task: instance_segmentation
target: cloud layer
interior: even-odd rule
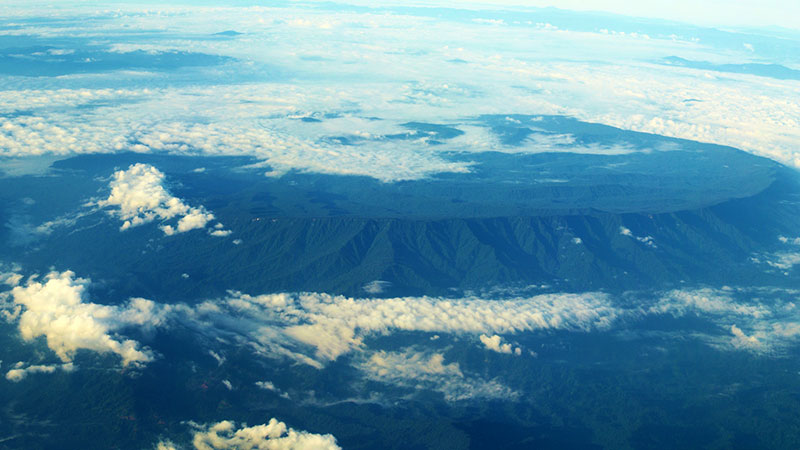
[[[605,294],[553,294],[506,300],[493,300],[474,298],[449,299],[425,297],[408,297],[381,299],[367,298],[357,299],[318,293],[278,294],[255,296],[234,292],[231,296],[218,302],[204,304],[190,311],[187,317],[205,323],[210,322],[229,329],[233,324],[227,319],[232,313],[240,317],[235,330],[243,339],[259,343],[264,352],[283,354],[312,365],[319,366],[344,354],[363,347],[365,337],[372,335],[384,335],[399,331],[460,334],[513,333],[554,329],[584,331],[608,328],[621,314]],[[306,349],[312,349],[313,355],[305,355]]]
[[[5,320],[18,324],[20,335],[27,341],[44,336],[48,347],[65,363],[58,365],[20,363],[5,374],[8,381],[20,381],[31,373],[53,373],[56,369],[71,370],[75,353],[84,350],[118,355],[123,366],[147,364],[157,355],[132,337],[157,328],[165,332],[177,325],[222,345],[207,352],[221,366],[225,364],[225,346],[232,345],[271,359],[286,359],[319,369],[344,356],[367,380],[440,392],[449,402],[473,398],[512,398],[517,394],[498,380],[466,373],[458,361],[447,361],[446,351],[436,342],[441,335],[512,359],[529,354],[509,337],[556,331],[587,333],[626,328],[626,324],[647,317],[699,317],[713,326],[709,329],[687,329],[682,332],[722,350],[743,350],[760,354],[780,355],[800,338],[800,309],[796,306],[797,291],[761,288],[682,289],[659,293],[629,293],[620,298],[601,293],[568,294],[556,293],[526,297],[487,299],[474,297],[452,298],[414,297],[380,298],[353,298],[317,293],[286,293],[254,296],[232,291],[225,297],[195,304],[161,304],[135,297],[123,305],[111,306],[89,302],[87,291],[89,282],[68,271],[25,280],[7,273],[2,276],[13,289],[0,295]],[[379,348],[380,337],[400,333],[422,333],[413,345],[391,351]],[[257,386],[285,395],[270,382],[262,382]],[[237,387],[229,381],[225,384],[231,390]]]
[[[753,36],[730,34],[744,43],[735,51],[696,36],[614,31],[613,17],[593,30],[569,30],[544,23],[512,22],[499,19],[438,20],[412,8],[381,15],[370,11],[332,11],[297,4],[286,7],[148,7],[146,14],[136,7],[121,7],[112,14],[78,6],[53,14],[81,14],[94,20],[71,22],[69,26],[35,18],[30,9],[7,8],[4,13],[28,19],[25,33],[53,38],[89,37],[99,43],[108,42],[111,52],[141,51],[165,55],[181,50],[233,57],[237,61],[190,85],[168,73],[148,70],[32,79],[0,76],[0,156],[127,151],[217,155],[252,155],[264,161],[265,171],[277,176],[291,170],[369,176],[385,181],[416,179],[444,172],[466,172],[472,169],[468,161],[450,159],[453,152],[507,151],[512,152],[571,151],[585,153],[622,154],[637,150],[623,143],[606,147],[577,142],[568,134],[551,136],[535,135],[520,146],[506,146],[487,128],[471,122],[479,114],[562,114],[626,129],[733,146],[800,168],[800,105],[798,81],[656,64],[672,54],[688,59],[735,64],[754,61],[791,65],[799,62],[767,59],[790,51],[767,54],[744,40]],[[444,140],[430,134],[411,135],[403,123],[424,122],[455,125],[465,134]],[[145,40],[119,43],[107,37],[115,31],[171,29],[170,39],[149,35]],[[219,22],[244,34],[232,39],[196,39],[217,32]],[[520,42],[537,42],[535,53]],[[156,77],[158,88],[141,88]],[[66,53],[76,48],[52,49]]]

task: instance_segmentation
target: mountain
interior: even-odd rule
[[[85,155],[56,162],[48,175],[0,179],[7,197],[4,213],[9,220],[4,237],[9,258],[29,267],[65,267],[93,277],[116,280],[119,298],[147,293],[188,301],[218,295],[233,287],[247,292],[314,291],[366,296],[364,286],[380,280],[382,295],[440,295],[498,287],[542,286],[546,289],[575,291],[668,288],[686,283],[720,285],[734,279],[746,284],[785,286],[795,279],[766,259],[785,248],[779,236],[795,236],[800,228],[800,179],[797,172],[765,159],[730,148],[625,131],[560,117],[537,119],[533,128],[517,125],[530,116],[479,117],[507,142],[506,152],[455,154],[452,158],[473,162],[470,174],[441,174],[431,178],[386,183],[365,177],[290,173],[278,178],[263,176],[247,158],[207,158],[141,154]],[[192,232],[167,237],[153,224],[119,231],[120,222],[97,210],[84,210],[71,227],[54,227],[50,234],[30,234],[32,224],[54,219],[36,213],[37,207],[71,216],[90,198],[107,194],[106,177],[136,162],[151,164],[165,173],[174,194],[192,204],[202,204],[234,232],[227,240]],[[591,153],[560,152],[558,145],[536,153],[535,133],[579,136],[568,145]],[[409,124],[433,132],[443,125]],[[10,198],[30,198],[32,205],[15,204]],[[194,280],[188,287],[184,273]]]

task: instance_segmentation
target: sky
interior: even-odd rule
[[[340,3],[362,5],[367,6],[408,5],[432,5],[446,7],[480,7],[484,6],[549,7],[578,11],[594,11],[646,18],[661,19],[705,26],[732,27],[779,27],[800,30],[800,2],[792,0],[764,0],[760,1],[746,0],[649,0],[644,2],[627,0],[501,0],[454,1],[434,0],[388,1],[379,3],[367,0],[346,0]],[[190,6],[272,5],[280,2],[253,0],[224,0],[220,1],[198,0],[175,0],[168,2],[148,0],[133,2],[127,0],[114,2],[98,2],[94,0],[83,0],[76,2],[63,2],[66,4],[96,5],[107,9],[111,4],[148,5],[176,4]],[[0,1],[0,11],[6,6],[19,6],[21,2]],[[24,4],[31,5],[35,4],[54,6],[52,2],[33,0]],[[312,0],[292,3],[301,3],[328,2],[323,0]]]
[[[662,19],[707,26],[726,26],[759,27],[777,26],[800,30],[800,2],[788,0],[766,0],[762,1],[740,0],[652,0],[646,1],[612,0],[481,0],[474,2],[458,2],[464,4],[508,6],[549,7],[579,11],[597,11],[637,17]],[[419,3],[453,6],[457,2],[432,1],[423,1]]]

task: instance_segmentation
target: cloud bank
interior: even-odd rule
[[[26,280],[5,273],[6,282],[13,287],[0,295],[5,320],[17,324],[21,337],[28,341],[44,336],[47,345],[65,364],[59,368],[69,370],[76,352],[84,350],[117,355],[123,366],[147,364],[157,355],[132,337],[157,327],[165,332],[177,325],[224,346],[207,352],[219,365],[225,365],[224,345],[236,345],[268,358],[287,359],[320,369],[343,356],[368,379],[404,387],[419,386],[442,393],[448,400],[498,396],[513,397],[514,393],[496,380],[487,380],[465,373],[457,361],[447,361],[444,350],[425,349],[444,333],[484,349],[506,355],[522,356],[522,348],[505,340],[507,336],[560,330],[583,333],[617,329],[647,316],[697,316],[716,326],[716,331],[686,330],[692,336],[697,337],[722,350],[739,350],[779,355],[800,338],[800,311],[795,303],[796,292],[784,290],[712,288],[674,290],[662,293],[627,294],[624,299],[601,293],[568,294],[560,293],[501,299],[412,297],[380,298],[354,298],[318,293],[285,293],[254,296],[232,291],[225,297],[196,304],[158,304],[142,298],[131,298],[126,304],[114,306],[91,303],[86,292],[89,282],[68,271],[30,277]],[[417,346],[388,352],[374,347],[375,338],[410,332],[423,334]],[[5,376],[15,382],[34,372],[52,373],[60,367],[52,365],[17,366]],[[283,395],[272,383],[262,382],[259,386]]]
[[[357,299],[318,293],[278,294],[255,296],[234,292],[231,296],[218,302],[204,304],[187,313],[187,317],[206,323],[216,323],[223,327],[230,327],[231,323],[227,318],[233,313],[241,318],[236,331],[249,341],[260,343],[265,352],[277,352],[317,366],[364,346],[364,337],[372,335],[386,335],[398,331],[463,334],[512,333],[556,329],[586,332],[592,330],[608,328],[623,313],[611,304],[608,296],[598,293],[576,294],[552,294],[506,300],[490,300],[475,298],[448,299],[425,297],[408,297],[381,299],[369,298]],[[300,356],[305,349],[313,349],[313,356]]]
[[[614,31],[614,23],[598,23],[594,30],[573,30],[544,23],[440,20],[406,9],[383,15],[367,11],[328,11],[295,3],[286,7],[148,7],[148,14],[135,6],[121,7],[112,13],[74,5],[53,14],[93,18],[54,25],[42,8],[6,8],[5,15],[27,18],[25,34],[57,38],[89,37],[115,51],[173,52],[192,51],[235,58],[236,63],[190,85],[169,73],[143,70],[105,74],[73,74],[57,78],[0,77],[0,156],[131,151],[215,155],[249,155],[262,159],[266,171],[276,176],[292,171],[369,176],[386,182],[422,178],[445,172],[469,172],[471,164],[448,157],[454,152],[508,151],[513,152],[570,151],[587,153],[622,154],[635,150],[625,145],[601,147],[570,141],[570,135],[535,136],[521,146],[504,146],[486,127],[474,126],[470,119],[482,114],[560,114],[624,129],[732,146],[800,168],[800,98],[798,81],[662,65],[653,62],[674,54],[689,59],[734,64],[756,61],[792,65],[798,61],[775,56],[791,54],[791,43],[772,40],[775,52],[768,55],[744,41],[733,50],[690,34],[707,32],[696,28],[682,30],[689,35]],[[464,135],[442,140],[428,134],[411,136],[402,125],[409,122],[449,123],[457,126]],[[170,37],[120,43],[108,37],[122,30],[146,30],[171,29]],[[196,39],[217,31],[220,21],[247,36],[233,39]],[[158,88],[140,88],[151,76],[156,78]],[[520,42],[538,41],[536,53]],[[746,40],[752,36],[730,32],[730,38]],[[61,48],[53,52],[71,52],[75,48]]]

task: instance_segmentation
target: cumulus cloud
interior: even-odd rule
[[[305,431],[299,431],[289,427],[284,423],[272,418],[267,424],[257,425],[248,427],[245,423],[240,428],[233,421],[224,421],[208,425],[190,423],[194,430],[192,438],[192,447],[197,450],[253,449],[290,450],[326,450],[341,449],[336,443],[336,439],[330,434],[316,434]]]
[[[6,373],[6,379],[13,382],[18,382],[26,378],[29,374],[38,373],[53,373],[57,370],[62,370],[66,372],[70,372],[75,369],[73,363],[66,363],[58,365],[33,365],[25,366],[23,362],[18,362],[14,367]]]
[[[521,350],[519,347],[515,348],[509,343],[502,343],[502,337],[498,335],[488,336],[482,333],[479,337],[480,342],[489,350],[500,353],[510,354],[513,353],[517,355],[521,355]]]
[[[97,205],[102,208],[110,208],[108,213],[124,221],[119,230],[124,230],[157,220],[163,221],[178,218],[176,227],[166,224],[159,226],[166,235],[171,235],[205,227],[208,222],[214,220],[214,215],[202,207],[191,207],[187,205],[180,199],[171,195],[164,186],[165,176],[162,172],[150,165],[138,163],[131,165],[128,169],[115,172],[109,185],[111,191],[108,198],[98,201]]]
[[[163,320],[159,308],[151,301],[139,298],[131,299],[125,306],[109,306],[86,302],[88,280],[75,277],[74,272],[50,272],[41,282],[32,276],[24,286],[16,286],[11,291],[13,302],[19,307],[18,326],[22,338],[28,341],[44,335],[48,346],[63,362],[70,362],[77,350],[89,350],[101,353],[114,353],[122,359],[123,365],[139,364],[153,361],[154,354],[135,340],[120,337],[115,333],[129,326],[153,326]]]
[[[408,349],[403,352],[390,352],[382,351],[374,353],[358,366],[368,379],[398,386],[421,388],[441,392],[447,401],[456,401],[477,398],[493,398],[512,399],[519,395],[496,380],[485,381],[475,377],[465,376],[457,362],[445,363],[444,355],[440,353],[430,353],[418,352]]]
[[[758,339],[756,336],[749,336],[744,333],[741,329],[735,325],[731,325],[730,330],[734,337],[732,341],[733,345],[737,347],[748,349],[759,349],[762,347],[762,343]]]
[[[657,248],[653,236],[638,236],[634,235],[632,231],[628,227],[621,226],[619,229],[619,233],[624,236],[632,237],[633,238],[645,245],[652,248]]]

